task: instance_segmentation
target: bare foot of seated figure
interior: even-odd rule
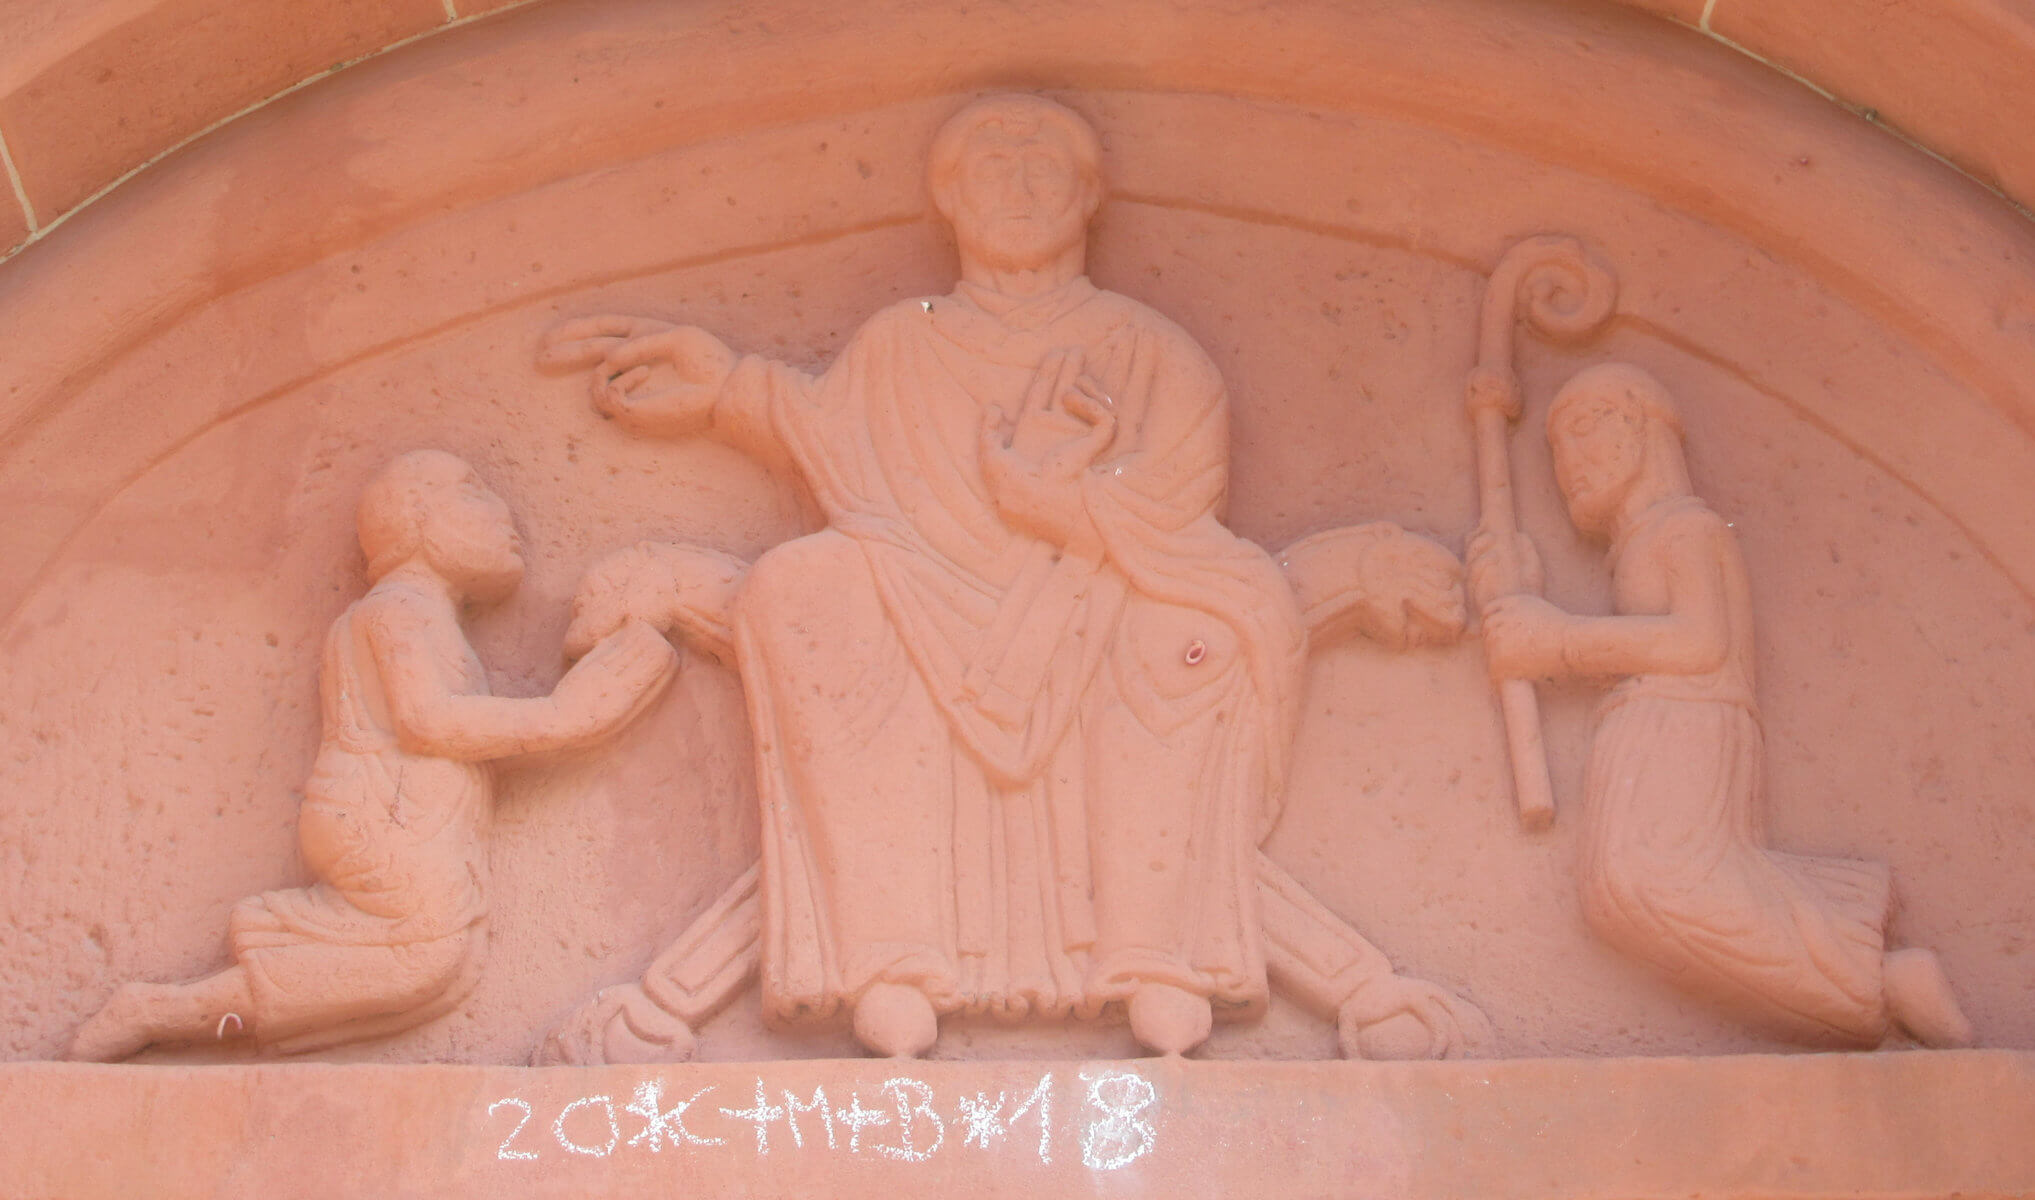
[[[853,1033],[859,1043],[876,1055],[894,1058],[916,1058],[929,1051],[937,1040],[938,1018],[930,1000],[919,989],[903,984],[880,982],[870,986],[855,1004],[853,1014]]]
[[[1908,948],[1886,954],[1883,984],[1888,1013],[1897,1024],[1925,1046],[1936,1048],[1957,1048],[1971,1045],[1975,1034],[1969,1020],[1961,1010],[1937,955],[1928,949]]]
[[[1208,999],[1177,987],[1159,983],[1145,983],[1138,987],[1126,1003],[1132,1034],[1139,1044],[1158,1054],[1172,1056],[1182,1055],[1205,1041],[1212,1030],[1212,1009]]]

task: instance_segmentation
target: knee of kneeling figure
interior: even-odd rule
[[[483,930],[471,928],[464,933],[432,942],[396,948],[395,964],[386,981],[412,1005],[436,1000],[456,1004],[477,982],[486,958],[486,936]]]
[[[1654,882],[1646,871],[1638,867],[1597,864],[1583,872],[1579,896],[1583,916],[1587,925],[1599,937],[1615,946],[1626,947],[1644,940],[1641,914],[1650,907]]]

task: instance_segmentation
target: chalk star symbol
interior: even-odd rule
[[[639,1083],[632,1103],[624,1109],[628,1113],[643,1117],[647,1122],[645,1128],[629,1140],[628,1145],[634,1146],[648,1137],[650,1150],[654,1153],[660,1151],[666,1137],[675,1146],[684,1144],[705,1145],[723,1145],[722,1139],[702,1137],[691,1132],[684,1124],[685,1112],[713,1087],[709,1085],[669,1110],[662,1110],[662,1080],[651,1080]]]
[[[960,1109],[959,1119],[966,1123],[961,1145],[975,1145],[988,1150],[995,1140],[1007,1132],[1001,1113],[1007,1094],[1001,1091],[992,1103],[985,1094],[979,1091],[973,1099],[964,1096],[958,1101]]]

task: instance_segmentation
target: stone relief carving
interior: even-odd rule
[[[333,625],[324,650],[324,735],[300,817],[302,854],[317,883],[244,900],[230,921],[235,966],[187,985],[126,984],[76,1035],[72,1058],[118,1060],[150,1044],[243,1036],[285,1054],[393,1034],[453,1010],[472,986],[485,949],[490,764],[596,743],[643,712],[676,667],[668,638],[736,669],[749,713],[762,818],[762,855],[635,980],[599,990],[544,1036],[534,1060],[552,1064],[675,1062],[692,1056],[701,1025],[755,986],[769,1024],[842,1021],[872,1054],[925,1055],[951,1015],[1030,1021],[1121,1017],[1148,1051],[1184,1055],[1224,1022],[1260,1017],[1273,988],[1335,1026],[1346,1057],[1455,1057],[1489,1048],[1490,1022],[1465,998],[1409,976],[1260,850],[1281,811],[1310,654],[1347,636],[1396,650],[1457,642],[1478,610],[1523,826],[1544,830],[1556,812],[1532,681],[1557,676],[1624,676],[1601,710],[1581,812],[1583,915],[1604,940],[1743,1015],[1809,1041],[1876,1045],[1896,1026],[1928,1045],[1967,1045],[1972,1031],[1931,951],[1886,948],[1890,874],[1879,864],[1781,854],[1764,848],[1749,595],[1733,534],[1690,490],[1672,400],[1636,367],[1595,367],[1563,388],[1548,419],[1559,485],[1579,529],[1611,538],[1616,616],[1572,617],[1539,598],[1541,565],[1514,509],[1507,443],[1523,404],[1510,353],[1517,325],[1572,339],[1601,328],[1617,298],[1613,275],[1570,237],[1522,241],[1493,271],[1465,396],[1476,438],[1480,522],[1465,567],[1443,546],[1383,521],[1311,534],[1271,554],[1226,527],[1230,402],[1217,368],[1183,329],[1085,276],[1088,227],[1103,198],[1096,134],[1080,116],[1043,98],[1008,94],[970,103],[934,139],[927,182],[961,252],[954,290],[883,308],[816,374],[731,348],[705,329],[624,315],[572,319],[550,332],[539,366],[587,373],[596,410],[644,439],[722,439],[795,483],[817,529],[748,560],[708,547],[647,541],[606,555],[581,580],[563,645],[572,666],[548,698],[492,698],[460,616],[516,587],[522,557],[509,513],[461,460],[431,451],[402,455],[369,485],[359,513],[371,589]]]
[[[764,819],[763,859],[637,984],[603,992],[545,1041],[547,1061],[683,1058],[694,1027],[759,969],[767,1016],[786,1022],[847,1012],[861,1044],[882,1055],[924,1054],[945,1014],[1085,1019],[1120,1005],[1142,1046],[1177,1055],[1203,1042],[1214,1022],[1260,1014],[1274,977],[1338,1020],[1353,1052],[1457,1053],[1485,1027],[1480,1013],[1431,985],[1405,979],[1257,851],[1279,812],[1309,638],[1356,630],[1402,646],[1457,638],[1465,620],[1458,565],[1446,549],[1382,524],[1306,538],[1276,561],[1224,528],[1229,424],[1223,381],[1190,337],[1142,304],[1091,285],[1083,272],[1088,223],[1102,200],[1097,137],[1081,117],[1036,96],[999,96],[967,106],[935,138],[928,183],[959,244],[963,276],[951,294],[907,301],[877,313],[820,375],[732,351],[707,331],[621,316],[571,321],[554,332],[541,358],[551,368],[589,368],[598,409],[643,436],[718,435],[803,482],[826,526],[743,565],[699,548],[641,545],[597,567],[577,600],[570,643],[583,646],[629,618],[658,623],[737,663],[750,706]]]
[[[1730,525],[1692,492],[1683,455],[1681,420],[1669,391],[1639,367],[1608,363],[1582,371],[1559,390],[1546,419],[1558,483],[1576,527],[1610,542],[1616,614],[1599,617],[1570,615],[1539,598],[1541,568],[1530,540],[1506,527],[1484,527],[1472,539],[1469,556],[1491,670],[1504,682],[1570,676],[1619,678],[1599,707],[1585,790],[1579,879],[1583,912],[1598,936],[1690,989],[1778,1030],[1809,1041],[1877,1045],[1896,1026],[1928,1046],[1966,1046],[1972,1033],[1933,951],[1886,947],[1893,883],[1883,863],[1779,853],[1763,846],[1763,738],[1754,683],[1753,615],[1745,567]]]
[[[627,724],[659,693],[676,663],[671,646],[642,622],[622,622],[579,660],[548,697],[517,699],[489,696],[486,673],[460,627],[465,607],[501,599],[515,589],[523,572],[522,545],[508,507],[458,457],[416,450],[394,460],[370,482],[359,504],[359,538],[373,585],[333,623],[325,641],[321,683],[323,734],[298,818],[301,855],[316,883],[250,897],[235,907],[228,930],[236,965],[185,985],[128,983],[78,1031],[68,1053],[74,1059],[113,1062],[155,1043],[245,1037],[284,1053],[304,1052],[399,1032],[451,1011],[473,986],[486,951],[492,761],[588,745]]]
[[[1475,439],[1481,528],[1500,541],[1515,533],[1517,521],[1507,443],[1510,425],[1522,412],[1521,388],[1512,368],[1513,328],[1523,317],[1544,332],[1569,339],[1590,332],[1609,318],[1616,301],[1616,279],[1606,266],[1590,258],[1576,239],[1544,235],[1517,243],[1498,263],[1487,287],[1479,330],[1479,357],[1465,388]],[[1530,680],[1504,677],[1497,684],[1520,821],[1529,832],[1551,825],[1556,815],[1537,698]]]

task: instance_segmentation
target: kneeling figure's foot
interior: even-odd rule
[[[1960,1008],[1938,957],[1928,949],[1909,948],[1888,953],[1885,958],[1884,988],[1888,1012],[1899,1025],[1925,1045],[1934,1048],[1952,1048],[1970,1046],[1975,1032]]]
[[[1134,991],[1127,1003],[1131,1032],[1139,1044],[1156,1053],[1164,1055],[1181,1055],[1202,1043],[1212,1031],[1212,1007],[1207,998],[1168,984],[1144,983]]]
[[[79,1029],[66,1052],[66,1058],[72,1061],[109,1063],[124,1060],[143,1049],[156,1039],[155,1030],[149,1018],[152,1006],[146,993],[137,984],[124,984],[106,1004]]]
[[[937,1039],[939,1019],[930,1001],[918,988],[896,983],[880,982],[870,986],[854,1006],[852,1023],[854,1036],[866,1048],[877,1055],[895,1058],[917,1058],[931,1049]]]

